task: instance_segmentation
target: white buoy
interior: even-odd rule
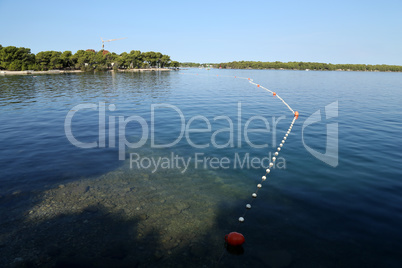
[[[270,173],[270,169],[266,169],[266,173],[269,174]]]
[[[239,222],[244,222],[244,218],[243,217],[239,217]]]
[[[272,167],[274,164],[271,162],[269,165],[269,167]]]
[[[278,146],[282,147],[284,145],[282,143]]]
[[[288,133],[284,136],[288,137]]]
[[[266,176],[262,176],[262,181],[265,181],[266,180]]]
[[[272,161],[275,162],[276,161],[276,157],[272,157]]]
[[[275,156],[279,156],[277,155],[280,153],[276,152],[274,154]]]
[[[279,147],[276,149],[279,151],[282,149]]]
[[[286,142],[284,141],[283,139],[281,142],[282,144]]]
[[[282,138],[285,140],[288,138],[286,137]]]
[[[262,187],[262,184],[258,184],[257,187],[260,188]]]
[[[256,198],[257,196],[256,192],[255,194],[254,192],[252,195],[253,198]]]
[[[246,208],[249,209],[251,209],[251,205],[250,204],[246,204]]]

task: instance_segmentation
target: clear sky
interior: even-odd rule
[[[106,43],[105,49],[119,54],[133,50],[150,51],[159,51],[180,62],[222,62],[246,60],[261,61],[304,61],[334,63],[387,64],[402,65],[402,0],[364,1],[357,0],[317,1],[302,0],[228,1],[190,1],[155,1],[151,0],[135,1],[127,1],[83,0],[79,1],[35,0],[0,0],[0,44],[6,46],[29,47],[34,53],[50,50],[62,51],[69,50],[74,53],[80,49],[101,49],[101,38],[108,39],[127,37],[127,39]]]

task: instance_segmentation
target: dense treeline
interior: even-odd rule
[[[179,64],[181,65],[179,66],[184,67],[200,67],[203,65],[199,63],[187,62],[183,62]]]
[[[46,51],[33,54],[29,48],[11,46],[3,47],[0,44],[0,69],[14,71],[34,70],[38,71],[55,70],[85,70],[83,71],[93,70],[122,69],[166,67],[179,67],[178,61],[171,61],[170,57],[159,52],[142,52],[137,50],[133,50],[129,53],[125,52],[121,53],[120,55],[103,50],[96,52],[93,50],[79,50],[74,54],[70,51],[58,52],[60,51]]]
[[[279,69],[302,70],[341,70],[348,71],[346,70],[357,71],[383,71],[402,72],[402,66],[396,65],[376,65],[354,64],[337,64],[309,62],[286,62],[288,63],[278,61],[274,62],[248,61],[234,61],[234,62],[215,64],[214,65],[215,68],[237,69]]]

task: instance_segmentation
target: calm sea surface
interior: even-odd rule
[[[79,263],[87,266],[142,267],[180,266],[257,267],[400,267],[402,246],[402,73],[336,72],[263,70],[210,70],[190,69],[176,72],[71,74],[27,76],[0,76],[0,266],[12,266],[18,264],[65,267]],[[265,173],[265,169],[289,127],[293,116],[287,107],[269,92],[247,82],[249,77],[259,84],[276,92],[300,115],[280,152],[275,164],[255,199],[251,197]],[[334,168],[313,156],[306,148],[322,154],[326,152],[327,132],[329,128],[338,130],[338,136],[332,136],[338,143],[338,164]],[[242,232],[247,241],[240,250],[225,250],[224,236],[232,231]],[[246,212],[244,223],[238,225],[238,218],[244,214],[246,204],[252,201],[252,208]],[[308,125],[306,119],[320,112],[315,123]]]

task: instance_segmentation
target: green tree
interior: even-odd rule
[[[107,53],[103,50],[96,52],[93,50],[79,50],[74,54],[70,51],[58,52],[60,51],[43,51],[36,54],[31,53],[30,49],[26,48],[19,48],[12,46],[4,47],[0,44],[0,69],[15,70],[40,70],[63,69],[100,70],[124,68],[135,68],[164,67],[172,66],[177,68],[180,64],[176,61],[171,61],[170,57],[159,52],[152,51],[143,53],[138,50],[131,50],[129,54],[125,52],[118,55],[115,53]],[[195,63],[194,65],[200,65]]]
[[[49,65],[49,69],[61,69],[63,68],[63,64],[61,58],[62,53],[60,52],[55,51],[51,51],[51,55]]]
[[[152,51],[148,52],[143,53],[143,58],[146,63],[148,63],[148,65],[152,67],[156,67],[159,59],[158,54]]]
[[[119,68],[119,55],[118,55],[115,53],[109,53],[105,55],[106,61],[106,65],[107,63],[108,68],[112,68],[116,70]]]
[[[94,67],[96,71],[104,71],[108,69],[106,61],[106,54],[103,53],[103,50],[97,52],[94,57],[92,62]]]
[[[177,61],[172,61],[170,65],[172,67],[178,68],[180,65],[181,64]]]
[[[52,55],[52,51],[43,51],[45,52],[40,52],[37,54],[36,55],[36,62],[39,68],[39,69],[44,71],[49,70],[50,66],[50,62]]]
[[[129,68],[129,66],[130,62],[129,57],[127,52],[122,52],[124,53],[121,53],[119,58],[118,61],[119,66],[123,68]]]
[[[65,51],[61,54],[60,59],[63,66],[62,68],[65,69],[71,69],[74,65],[74,63],[72,59],[72,52],[70,51]]]
[[[10,70],[25,70],[31,66],[34,65],[35,61],[35,55],[31,53],[30,49],[22,47],[18,48],[14,46],[2,47],[1,45],[0,54],[0,68]]]
[[[143,57],[141,51],[137,50],[132,50],[128,55],[127,59],[129,63],[129,67],[132,68],[140,68],[143,62]]]
[[[162,57],[160,59],[160,66],[161,68],[165,67],[169,67],[171,62],[171,60],[169,56],[167,55],[162,55]]]
[[[155,67],[161,67],[161,60],[163,56],[162,53],[159,52],[155,52],[155,58],[156,62]]]
[[[75,68],[78,69],[80,69],[86,71],[93,69],[92,67],[91,67],[94,62],[95,64],[95,60],[96,53],[92,51],[90,51],[78,50],[72,57],[73,62],[77,62],[75,64]]]

